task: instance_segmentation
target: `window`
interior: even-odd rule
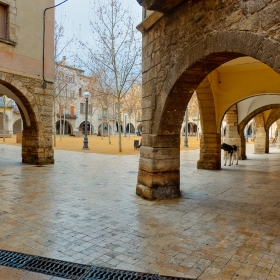
[[[70,106],[70,116],[73,117],[74,117],[75,113],[74,114],[75,110],[75,107],[74,106]]]
[[[84,103],[80,103],[80,113],[82,113],[83,115],[84,111]]]
[[[6,6],[2,4],[0,4],[0,38],[5,39],[6,39],[6,33],[7,17],[7,6]]]
[[[79,97],[82,97],[82,88],[79,88]]]

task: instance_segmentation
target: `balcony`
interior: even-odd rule
[[[77,117],[77,115],[76,114],[72,115],[70,113],[66,113],[65,116],[66,119],[76,119]],[[60,114],[58,113],[55,115],[59,118],[60,118]],[[64,117],[63,113],[61,116],[62,120]]]

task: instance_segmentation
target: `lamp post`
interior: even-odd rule
[[[188,147],[188,105],[185,112],[185,121],[186,119],[185,130],[184,145],[184,147]]]
[[[88,150],[89,149],[88,146],[88,138],[87,134],[88,126],[87,121],[88,123],[88,98],[92,95],[88,92],[86,92],[82,95],[84,96],[86,100],[85,117],[85,132],[84,141],[84,145],[82,149],[84,150]]]

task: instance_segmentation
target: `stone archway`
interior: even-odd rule
[[[73,128],[70,122],[66,120],[64,121],[62,118],[61,123],[61,133],[62,135],[64,131],[64,135],[69,135],[73,134]],[[56,134],[59,135],[60,133],[60,120],[57,120],[56,123]]]
[[[94,128],[92,124],[88,121],[87,126],[88,134],[89,134],[91,130],[92,135],[94,131]],[[85,121],[83,121],[79,126],[79,131],[82,131],[84,135],[85,133]]]
[[[214,99],[213,88],[221,83],[218,73],[212,71],[223,64],[237,58],[248,56],[256,59],[269,66],[278,73],[280,72],[280,44],[270,33],[259,33],[255,27],[247,24],[258,14],[259,18],[268,17],[262,9],[252,15],[247,10],[246,15],[240,13],[238,23],[247,25],[244,31],[233,21],[229,20],[242,10],[239,2],[233,7],[231,2],[224,2],[222,6],[216,1],[209,1],[206,6],[204,0],[194,5],[183,4],[179,9],[165,15],[148,30],[143,30],[143,97],[142,101],[143,113],[142,117],[143,129],[143,134],[139,165],[138,181],[136,189],[137,194],[149,199],[179,197],[180,193],[180,156],[179,149],[181,120],[183,119],[186,107],[194,91],[196,90],[200,108],[202,130],[200,159],[198,163],[198,168],[211,169],[220,169],[221,153],[220,149],[221,137],[219,124],[226,109],[241,99],[259,94],[255,92],[243,93],[241,97],[230,96],[231,100],[226,100],[225,96],[220,101]],[[196,15],[205,15],[196,19]],[[219,107],[220,116],[216,112]],[[280,93],[279,87],[275,92]],[[274,8],[278,9],[276,3]]]
[[[42,88],[42,81],[36,79],[0,72],[0,93],[14,100],[18,106],[23,120],[22,151],[22,163],[39,164],[45,164],[54,163],[52,140],[52,97],[53,85],[48,82],[47,89]]]
[[[15,134],[22,131],[22,121],[23,120],[19,119],[15,121],[13,125],[13,134]]]
[[[242,159],[246,159],[246,141],[244,133],[245,128],[248,123],[254,118],[265,111],[272,110],[272,114],[268,117],[270,118],[264,123],[263,121],[263,125],[266,132],[271,125],[272,123],[277,120],[277,117],[279,113],[280,104],[269,104],[271,105],[267,105],[260,107],[253,111],[249,114],[239,123],[238,128],[241,140],[241,155]],[[266,138],[266,145],[265,143],[266,148],[265,149],[267,153],[269,150],[269,139],[267,139],[268,135],[267,133]],[[256,131],[253,130],[255,129],[251,123],[251,128],[254,135],[255,136]],[[271,120],[275,120],[274,121],[271,123]],[[280,119],[280,114],[279,117]]]
[[[126,126],[126,132],[129,133],[130,132],[131,133],[135,133],[135,128],[133,124],[132,123],[128,123]]]

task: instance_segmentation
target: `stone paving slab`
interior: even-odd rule
[[[248,160],[239,162],[238,166],[225,167],[220,171],[196,170],[196,164],[199,154],[198,150],[181,152],[181,182],[182,198],[158,201],[147,201],[135,195],[139,156],[116,156],[92,154],[64,151],[55,151],[56,164],[40,167],[21,163],[21,148],[16,146],[0,145],[0,248],[3,249],[92,265],[181,277],[190,277],[204,279],[280,279],[280,172],[280,150],[271,147],[271,154],[259,155],[252,154],[252,145],[248,146]],[[27,272],[0,267],[0,279],[34,279],[26,277]],[[4,275],[9,278],[1,278],[1,270]]]

